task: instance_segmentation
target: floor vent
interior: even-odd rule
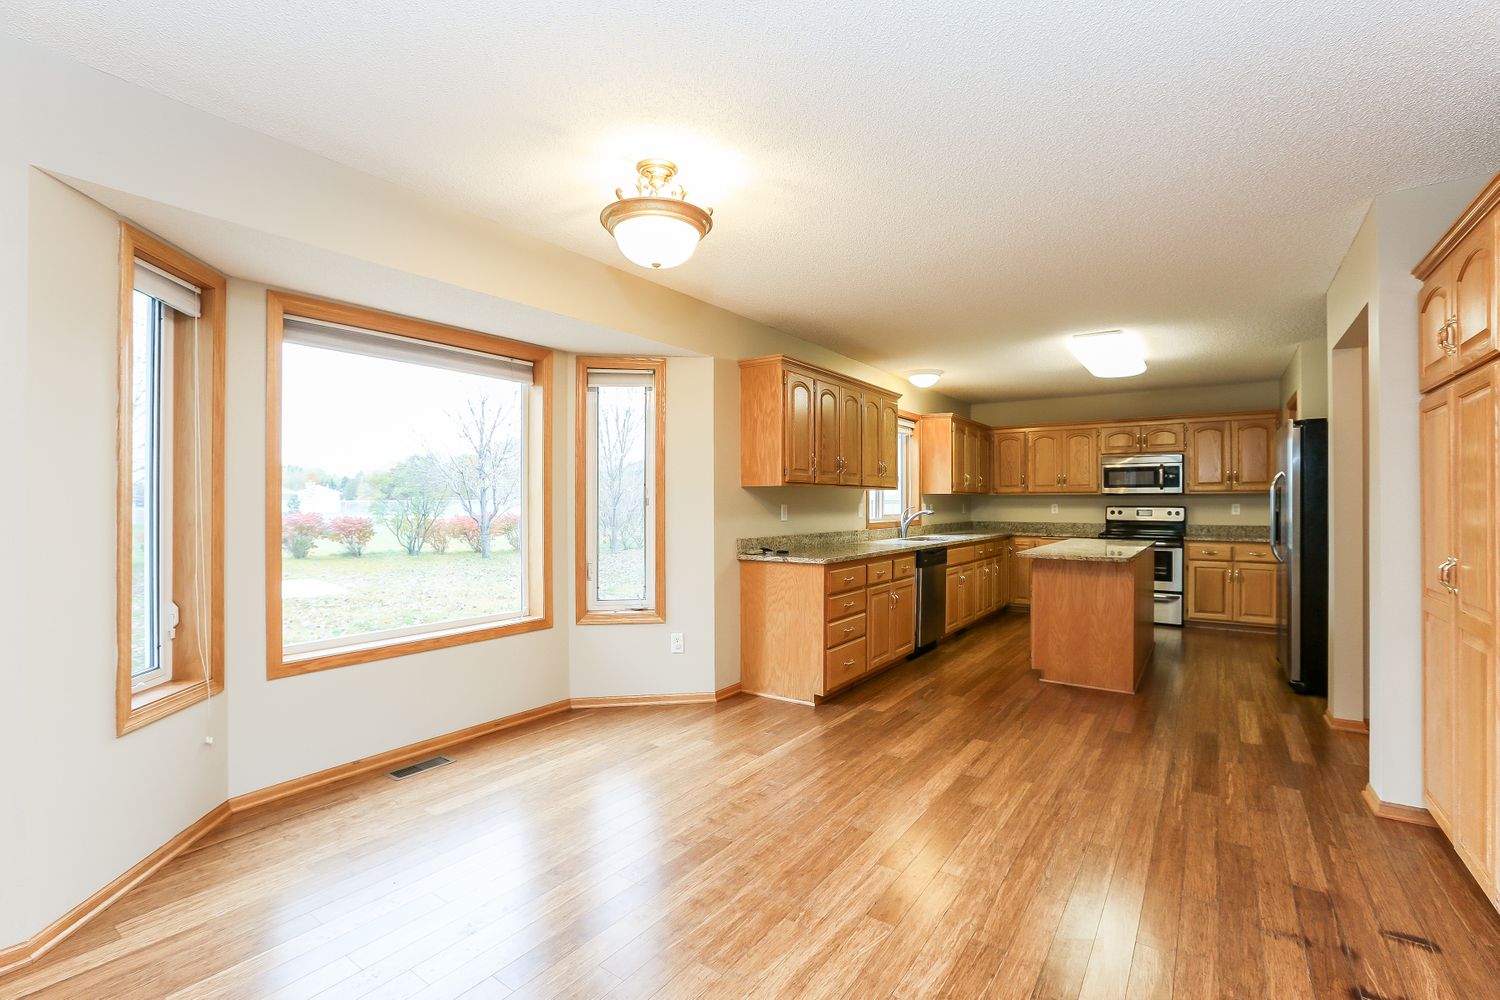
[[[440,755],[413,763],[387,773],[390,777],[397,780],[403,779],[452,762],[452,758]]]

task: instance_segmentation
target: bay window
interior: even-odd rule
[[[270,293],[268,427],[268,674],[279,677],[547,627],[551,623],[547,586],[546,384],[551,353],[530,345],[342,305]]]

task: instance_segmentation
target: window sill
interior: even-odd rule
[[[577,620],[578,625],[665,624],[665,619],[659,610],[625,611],[595,611],[584,612]]]
[[[537,616],[510,620],[498,625],[451,632],[436,632],[373,645],[354,645],[268,662],[267,679],[278,679],[363,663],[542,630],[553,626],[550,617]]]
[[[123,736],[209,698],[211,694],[222,690],[222,681],[212,685],[201,680],[168,681],[139,692],[132,692],[129,697],[129,703],[117,720],[117,736]]]
[[[867,520],[867,529],[873,529],[895,527],[899,527],[899,520],[894,519],[888,520]]]

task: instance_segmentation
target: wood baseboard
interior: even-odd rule
[[[816,707],[816,703],[813,701],[802,700],[770,693],[745,689],[742,689],[742,693],[751,696],[809,707]]]
[[[1323,718],[1329,728],[1338,731],[1364,735],[1368,735],[1368,724],[1366,720],[1341,719],[1333,716],[1325,711]]]
[[[1428,810],[1424,808],[1383,802],[1370,786],[1366,785],[1361,794],[1365,803],[1373,815],[1379,818],[1437,829],[1438,825]]]
[[[673,695],[563,700],[407,745],[233,797],[219,805],[147,857],[28,940],[0,950],[0,977],[27,967],[231,816],[249,812],[376,770],[388,770],[400,764],[510,728],[580,708],[643,705],[712,704],[741,693],[738,682],[718,691]]]
[[[387,770],[406,761],[431,755],[435,752],[500,731],[568,711],[572,706],[567,699],[400,747],[230,798],[227,804],[232,813],[238,814],[257,809],[278,801],[376,770]]]
[[[125,872],[59,918],[27,941],[0,951],[0,976],[19,970],[31,964],[173,859],[180,855],[230,816],[231,812],[227,802],[219,805]]]
[[[685,693],[658,695],[631,695],[587,697],[570,699],[570,707],[576,710],[582,710],[602,708],[676,705],[712,703],[717,700],[715,692],[689,692]]]

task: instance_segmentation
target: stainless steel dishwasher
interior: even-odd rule
[[[943,635],[945,626],[947,548],[934,548],[918,550],[915,555],[917,604],[916,627],[916,647],[913,655],[918,655],[932,648]]]

